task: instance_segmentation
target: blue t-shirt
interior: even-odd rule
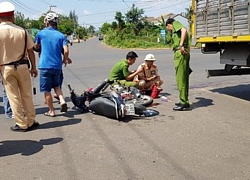
[[[39,31],[36,36],[35,41],[36,44],[40,44],[41,46],[42,51],[41,52],[39,62],[38,69],[62,69],[62,54],[61,54],[63,46],[67,46],[67,40],[64,34],[63,34],[56,29],[52,28],[53,27],[48,27],[43,30]]]

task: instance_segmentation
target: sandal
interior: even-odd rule
[[[55,117],[57,115],[53,115],[49,113],[51,112],[45,112],[44,115],[47,116],[51,117]]]
[[[67,105],[68,104],[65,103],[61,104],[61,106],[60,111],[63,112],[67,112]]]
[[[59,96],[55,95],[54,94],[54,98],[58,100],[59,101],[60,100]]]

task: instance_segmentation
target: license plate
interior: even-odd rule
[[[125,104],[126,111],[126,115],[135,115],[135,109],[134,104]]]

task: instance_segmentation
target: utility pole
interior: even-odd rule
[[[55,5],[50,5],[49,8],[49,12],[52,10],[50,9],[58,6]]]

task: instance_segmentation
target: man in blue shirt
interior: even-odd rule
[[[35,43],[34,47],[36,50],[41,48],[42,50],[40,56],[39,64],[38,68],[40,71],[40,92],[44,92],[46,102],[50,110],[43,115],[47,115],[45,116],[55,117],[55,111],[53,105],[53,99],[51,93],[52,87],[57,95],[58,95],[61,107],[61,112],[67,112],[67,105],[64,98],[62,91],[60,87],[60,76],[62,68],[62,64],[66,65],[71,62],[69,57],[69,52],[67,44],[67,39],[62,33],[57,30],[58,18],[58,14],[50,12],[45,16],[44,22],[47,27],[36,34]],[[63,59],[61,53],[63,47],[64,52]]]

